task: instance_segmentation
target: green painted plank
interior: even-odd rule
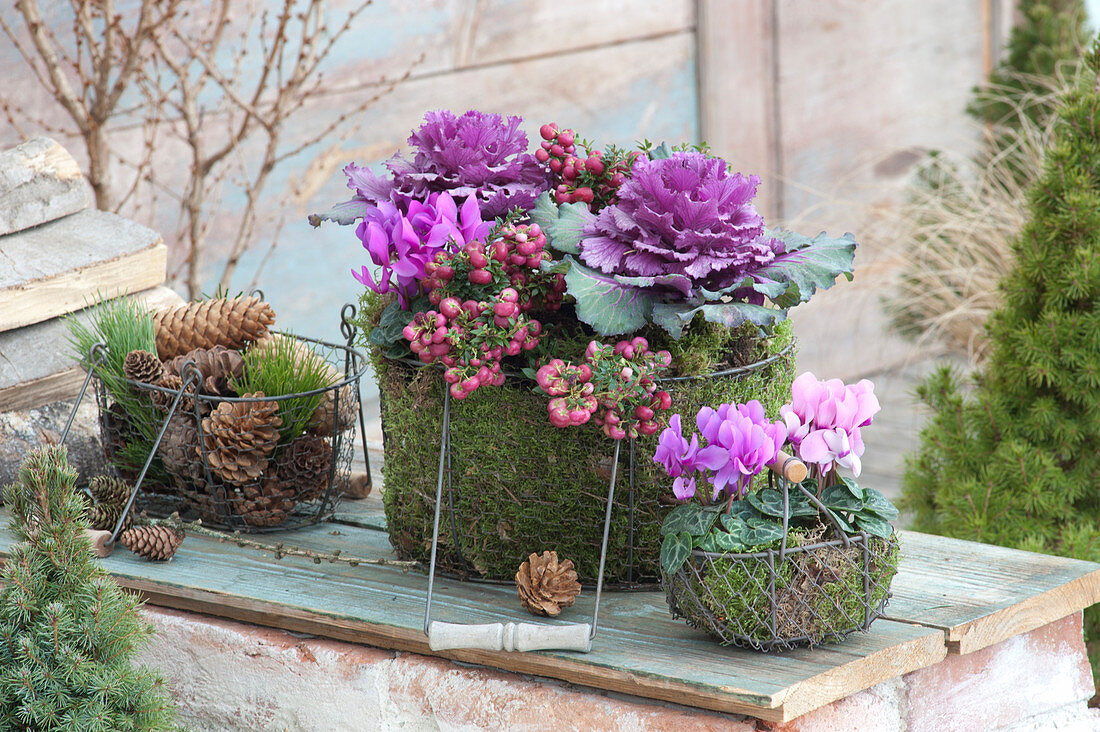
[[[856,634],[842,645],[778,654],[764,654],[718,647],[703,634],[670,617],[661,592],[638,593],[605,593],[601,606],[601,627],[590,654],[555,652],[516,654],[461,651],[439,654],[515,671],[545,675],[602,688],[776,720],[787,719],[895,676],[938,662],[945,654],[942,631],[880,620],[868,634]],[[279,561],[257,551],[203,537],[190,536],[170,563],[148,563],[120,549],[103,562],[122,584],[147,592],[154,602],[345,639],[424,653],[428,652],[422,630],[426,580],[423,574],[379,567],[321,563],[289,556]],[[520,608],[513,587],[439,579],[433,610],[435,619],[457,622],[529,622],[533,619]],[[390,556],[385,534],[355,527],[328,524],[261,538],[307,547],[336,548],[364,557]],[[585,622],[591,617],[593,594],[586,591],[559,622]],[[0,553],[8,549],[11,537],[0,531]]]
[[[1062,618],[1100,601],[1100,564],[907,531],[900,533],[902,556],[898,574],[892,585],[893,598],[887,612],[889,618],[946,630],[951,650],[958,653],[972,652]]]

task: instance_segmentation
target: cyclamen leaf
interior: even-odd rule
[[[676,534],[686,530],[686,528],[689,524],[694,522],[694,518],[697,514],[702,512],[703,508],[698,503],[686,503],[678,506],[671,510],[663,522],[660,531],[661,535],[665,535]]]
[[[798,233],[786,231],[766,232],[783,241],[787,249],[786,253],[776,256],[769,264],[749,274],[753,281],[753,289],[767,296],[780,307],[788,308],[810,299],[817,289],[829,289],[841,274],[851,281],[855,250],[857,245],[851,234],[846,234],[840,238],[831,238],[824,232],[811,239]],[[779,285],[785,285],[782,294],[776,294]]]
[[[555,204],[548,192],[544,192],[536,199],[535,204],[529,215],[533,223],[538,224],[547,238],[548,243],[556,250],[569,254],[577,254],[584,227],[595,218],[584,203]]]
[[[766,489],[756,493],[749,493],[746,497],[749,503],[759,511],[764,514],[782,519],[784,513],[783,500],[782,494],[773,489]]]
[[[569,294],[575,298],[577,317],[602,335],[607,336],[634,332],[644,325],[653,309],[656,293],[625,285],[612,276],[606,275],[580,264],[567,255],[565,259],[570,262],[570,268],[565,277]]]
[[[740,501],[734,501],[730,510],[729,515],[744,520],[751,518],[760,518],[764,515],[747,502],[742,500]]]
[[[841,478],[841,484],[844,485],[852,496],[862,501],[864,500],[864,489],[859,486],[854,479],[843,476]]]
[[[889,522],[878,516],[867,513],[860,513],[855,516],[855,522],[858,527],[869,534],[883,538],[889,538],[893,532],[893,527]]]
[[[707,535],[712,539],[712,543],[716,548],[711,551],[737,553],[743,552],[746,548],[739,538],[740,534],[736,535],[724,532],[716,532]]]
[[[816,516],[818,512],[817,508],[808,499],[801,491],[790,491],[789,498],[788,512],[790,518],[807,517]]]
[[[747,528],[747,524],[745,523],[744,519],[739,516],[732,514],[727,514],[723,513],[721,516],[721,526],[728,532],[736,535]]]
[[[863,512],[870,512],[888,520],[896,519],[899,515],[899,511],[885,495],[873,488],[864,488],[863,507]]]
[[[843,485],[833,485],[825,489],[821,498],[822,502],[829,508],[840,511],[855,512],[862,510],[864,501],[852,495],[847,486]]]
[[[676,534],[670,534],[664,537],[661,552],[661,565],[665,574],[671,576],[680,570],[691,554],[692,548],[692,537],[685,532]]]

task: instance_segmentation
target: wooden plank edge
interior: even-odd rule
[[[1020,602],[981,618],[947,629],[947,648],[951,654],[963,655],[977,651],[1039,628],[1100,602],[1100,567],[1065,584],[1030,597]]]
[[[162,285],[166,279],[167,249],[159,236],[155,243],[144,249],[87,266],[71,270],[47,279],[31,280],[0,291],[0,313],[5,313],[5,318],[0,323],[0,331],[12,330],[73,312],[117,296],[122,292],[132,294]],[[125,282],[118,282],[117,273],[121,269],[126,277]]]
[[[426,637],[422,632],[405,628],[372,624],[357,619],[317,615],[272,603],[190,588],[166,586],[149,580],[113,575],[121,587],[137,593],[148,604],[338,640],[476,664],[495,669],[558,679],[570,683],[638,697],[730,714],[741,714],[772,722],[784,722],[784,710],[776,706],[774,698],[727,688],[720,695],[686,683],[678,683],[610,667],[581,663],[537,653],[499,652],[464,650],[434,652],[428,646]]]
[[[816,676],[788,687],[779,700],[782,722],[788,722],[805,714],[886,681],[920,669],[936,665],[944,660],[948,654],[944,633],[940,631],[927,634],[875,652],[861,659],[861,665],[871,667],[875,670],[858,684],[859,688],[853,688],[852,675],[855,671],[850,664],[835,667]]]
[[[79,368],[73,367],[53,374],[0,389],[0,412],[37,408],[57,401],[76,398],[85,377],[85,372]]]

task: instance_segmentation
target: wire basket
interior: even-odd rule
[[[437,558],[439,573],[467,579],[513,583],[516,569],[530,553],[551,550],[573,561],[582,583],[594,585],[599,575],[603,521],[607,508],[608,483],[613,471],[618,475],[604,572],[605,586],[620,589],[654,587],[659,581],[660,526],[665,513],[677,502],[652,459],[657,436],[625,440],[617,454],[614,442],[595,429],[560,429],[547,422],[545,394],[532,393],[533,381],[513,375],[500,387],[478,390],[460,402],[452,402],[444,462],[444,478]],[[432,545],[434,504],[442,439],[445,384],[439,369],[383,359],[378,369],[386,460],[383,469],[386,489],[383,497],[391,542],[400,558],[428,561]],[[758,362],[706,376],[659,380],[672,397],[672,412],[695,413],[703,404],[754,399],[781,404],[793,377],[795,350],[791,345],[778,347]]]
[[[113,401],[101,379],[93,378],[104,452],[124,476],[137,484],[141,506],[157,514],[177,510],[215,528],[253,532],[294,529],[331,518],[349,482],[356,423],[364,435],[358,382],[367,367],[364,355],[349,346],[279,333],[299,348],[305,345],[337,376],[331,385],[316,390],[270,397],[248,397],[204,393],[203,376],[193,362],[184,362],[179,369],[182,385],[175,389],[126,379],[127,386],[144,397],[145,408],[135,417]],[[120,459],[134,440],[153,452],[141,474],[132,460]],[[351,343],[355,333],[346,306],[342,326]],[[134,424],[137,419],[157,420],[155,429]]]
[[[896,533],[885,539],[862,533],[851,537],[836,529],[840,538],[824,538],[835,529],[823,525],[812,531],[785,532],[779,548],[750,553],[718,553],[694,550],[683,567],[671,575],[662,573],[662,583],[672,615],[707,633],[723,645],[747,647],[766,652],[839,641],[856,630],[866,631],[874,620],[881,617],[890,596],[889,587],[897,568],[899,550]],[[780,480],[786,502],[787,481]]]

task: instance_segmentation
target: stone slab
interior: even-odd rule
[[[158,286],[165,282],[167,253],[159,234],[139,224],[111,213],[88,209],[57,220],[0,238],[0,332],[43,321],[78,310],[101,300]]]

